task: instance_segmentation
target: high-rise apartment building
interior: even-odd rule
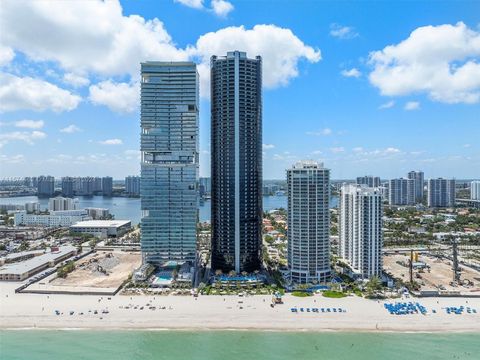
[[[104,196],[111,197],[113,193],[113,178],[111,177],[103,177],[102,180],[102,195]]]
[[[377,188],[373,188],[362,185],[356,185],[350,184],[342,186],[341,190],[340,205],[339,228],[339,253],[340,257],[347,261],[352,268],[354,273],[363,278],[370,278],[374,276],[380,276],[382,271],[382,247],[383,241],[382,224],[383,208],[381,191]]]
[[[92,193],[94,194],[98,193],[103,192],[103,179],[99,177],[94,177],[92,180]]]
[[[187,262],[194,262],[196,251],[196,241],[198,164],[199,78],[195,63],[189,62],[162,62],[150,61],[141,64],[141,182],[140,186],[142,216],[141,225],[141,247],[144,258],[147,262],[161,267],[170,264],[181,264]]]
[[[391,179],[389,182],[389,187],[388,191],[389,199],[389,205],[415,205],[415,183],[413,179],[398,178],[400,179]]]
[[[128,196],[133,196],[133,197],[141,195],[140,194],[140,177],[138,176],[127,176],[125,179],[125,191]]]
[[[379,187],[381,184],[380,177],[370,176],[365,176],[361,177],[357,177],[356,179],[356,183],[360,185],[363,184],[368,186],[369,187]]]
[[[439,178],[437,179],[429,179],[427,183],[427,203],[428,207],[451,207],[455,206],[455,188],[456,184],[454,179],[445,179]]]
[[[470,199],[473,200],[480,200],[480,181],[473,181],[471,182],[470,191]]]
[[[423,201],[424,193],[424,173],[421,171],[410,171],[408,174],[408,179],[410,179],[414,180],[414,194],[415,200],[418,204],[419,203]]]
[[[55,184],[55,180],[53,176],[39,176],[37,180],[37,191],[38,197],[49,197],[53,196],[54,192]]]
[[[327,282],[331,276],[330,261],[330,226],[329,221],[330,171],[314,161],[304,161],[296,164],[287,171],[288,217],[288,267],[292,283],[298,283]]]
[[[98,186],[97,181],[92,177],[79,177],[81,178],[76,178],[75,184],[74,186],[76,195],[87,196],[92,196],[95,190]],[[100,191],[101,189],[101,182],[100,184]]]
[[[66,197],[73,197],[75,193],[74,192],[75,179],[71,177],[63,177],[61,181],[61,183],[62,195]]]
[[[245,52],[233,51],[224,56],[212,56],[211,61],[211,174],[212,190],[211,194],[212,254],[212,269],[230,270],[250,272],[261,268],[262,229],[262,57],[248,58]]]

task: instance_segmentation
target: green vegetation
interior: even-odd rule
[[[292,294],[293,296],[302,297],[308,297],[312,296],[312,294],[308,292],[302,291],[293,291]]]
[[[29,249],[30,245],[27,241],[22,241],[22,242],[18,248],[19,251],[25,251]]]
[[[384,296],[381,293],[383,289],[383,288],[381,280],[378,277],[374,276],[367,283],[365,287],[366,292],[366,296],[369,298],[380,298]]]
[[[215,283],[214,285],[208,285],[201,288],[199,285],[199,290],[202,295],[237,295],[243,293],[251,295],[269,295],[273,294],[278,291],[283,294],[283,289],[279,289],[274,285],[258,285],[254,286],[252,285],[248,285],[243,287],[238,284],[237,286],[233,286],[223,285],[219,283]]]
[[[342,298],[348,296],[344,293],[339,291],[329,290],[325,290],[327,291],[323,291],[322,295],[325,297],[330,298]]]
[[[74,270],[75,269],[75,265],[74,261],[68,261],[64,266],[60,267],[57,271],[57,276],[61,278],[66,278],[68,274]]]

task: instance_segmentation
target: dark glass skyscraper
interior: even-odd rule
[[[212,212],[211,216],[212,228],[212,268],[227,271],[233,270],[250,272],[261,268],[262,182],[262,61],[260,55],[253,59],[248,59],[245,52],[228,52],[226,56],[211,56],[211,146]]]
[[[198,109],[199,87],[196,65],[191,62],[146,62],[141,64],[141,174],[140,189],[142,214],[141,227],[141,248],[146,262],[162,267],[190,262],[194,263],[196,252],[197,192],[198,172]]]

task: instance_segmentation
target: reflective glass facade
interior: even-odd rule
[[[183,263],[187,261],[194,262],[196,249],[197,195],[198,169],[198,88],[198,76],[196,65],[190,62],[147,62],[141,64],[141,180],[140,185],[142,216],[141,225],[141,249],[146,261],[157,266],[163,266],[169,261]]]
[[[248,59],[245,52],[233,51],[222,57],[212,56],[211,63],[211,145],[212,212],[211,216],[212,226],[212,268],[227,271],[233,270],[250,272],[261,268],[262,172],[262,62],[259,56],[254,59]]]

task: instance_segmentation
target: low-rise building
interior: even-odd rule
[[[92,235],[100,238],[115,237],[121,236],[131,228],[131,220],[89,220],[79,222],[70,226],[70,230],[75,233],[91,234]]]
[[[0,281],[22,281],[65,260],[77,254],[76,248],[72,246],[64,246],[59,248],[58,248],[39,256],[20,262],[8,264],[0,268]]]
[[[15,212],[14,217],[14,226],[33,226],[56,227],[68,227],[78,222],[90,219],[87,214],[84,210],[71,210],[69,211],[55,211],[50,214],[46,215],[36,214],[29,214],[25,211],[21,211]]]
[[[17,262],[25,260],[32,258],[36,256],[39,256],[45,253],[43,250],[34,250],[32,251],[24,251],[15,253],[11,253],[6,255],[5,256],[0,258],[0,265]]]

